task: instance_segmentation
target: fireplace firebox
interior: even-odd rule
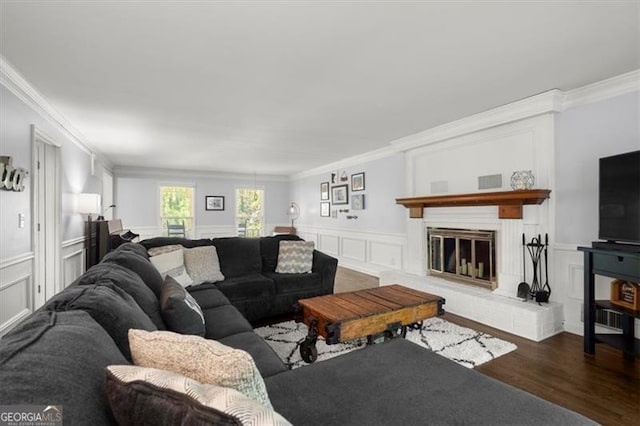
[[[486,288],[493,289],[497,288],[496,269],[495,240],[495,231],[440,228],[428,228],[428,267],[431,275],[440,275],[444,278],[448,278],[463,283]]]

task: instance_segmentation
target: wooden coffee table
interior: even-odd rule
[[[318,336],[322,336],[328,345],[348,341],[367,336],[368,345],[378,340],[406,335],[407,327],[419,328],[424,319],[444,314],[445,298],[395,284],[376,288],[304,299],[298,301],[302,315],[298,319],[306,324],[309,329],[307,336],[300,346],[300,353],[303,360],[310,364],[317,359],[316,343]]]

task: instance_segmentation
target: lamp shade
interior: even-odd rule
[[[87,214],[92,214],[101,213],[101,198],[100,194],[90,193],[79,193],[78,196],[78,213]]]

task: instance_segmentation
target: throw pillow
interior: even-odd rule
[[[220,267],[219,259],[217,254],[216,247],[212,245],[192,248],[184,250],[184,263],[187,273],[192,279],[195,284],[200,284],[204,282],[213,282],[223,281],[225,278],[221,272]]]
[[[166,245],[155,247],[148,249],[147,254],[151,257],[170,252],[183,249],[185,248],[181,245],[176,244],[172,244],[170,245]]]
[[[106,382],[107,398],[118,424],[143,425],[174,424],[255,425],[261,424],[278,426],[291,425],[281,415],[264,405],[243,395],[234,389],[212,385],[203,384],[181,375],[169,371],[133,366],[118,365],[106,367]]]
[[[271,408],[265,383],[256,366],[254,361],[247,352],[226,346],[214,340],[210,340],[197,336],[184,335],[165,331],[157,331],[151,332],[131,329],[129,333],[130,347],[134,364],[141,366],[173,371],[204,383],[233,388],[245,395]]]
[[[280,241],[277,265],[275,272],[280,273],[310,273],[312,270],[313,260],[314,242],[298,241]]]
[[[196,301],[173,277],[167,276],[164,283],[160,300],[160,306],[161,314],[167,326],[168,330],[183,334],[189,334],[205,336],[205,323],[204,316],[200,307]]]
[[[186,287],[193,284],[193,281],[186,271],[184,264],[184,260],[183,249],[178,249],[150,257],[150,261],[157,269],[163,278],[164,278],[168,275],[174,278],[184,287]]]

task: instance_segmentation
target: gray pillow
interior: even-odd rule
[[[108,365],[129,364],[105,330],[84,311],[57,312],[40,310],[30,316],[15,329],[0,340],[0,400],[2,405],[62,405],[64,424],[91,425],[114,425],[115,421],[106,400],[104,370]]]
[[[136,252],[124,250],[118,250],[107,254],[104,258],[102,262],[112,262],[129,269],[139,275],[142,280],[154,293],[158,299],[160,296],[163,283],[163,279],[159,272],[151,263],[148,259],[143,257]]]
[[[162,292],[160,306],[163,319],[167,326],[168,330],[182,334],[189,334],[201,336],[205,336],[205,323],[202,311],[195,299],[171,276],[166,276]]]
[[[103,262],[92,267],[73,284],[81,285],[91,285],[96,283],[109,281],[129,294],[147,315],[158,329],[162,330],[167,329],[162,319],[160,312],[158,299],[152,291],[142,280],[136,273],[113,262]]]
[[[128,332],[130,328],[153,331],[158,329],[150,319],[141,309],[132,297],[123,290],[109,281],[99,281],[94,285],[79,286],[64,291],[50,301],[46,306],[47,310],[63,311],[82,310],[90,314],[93,319],[109,334],[127,360],[131,361],[131,355],[129,347]]]

